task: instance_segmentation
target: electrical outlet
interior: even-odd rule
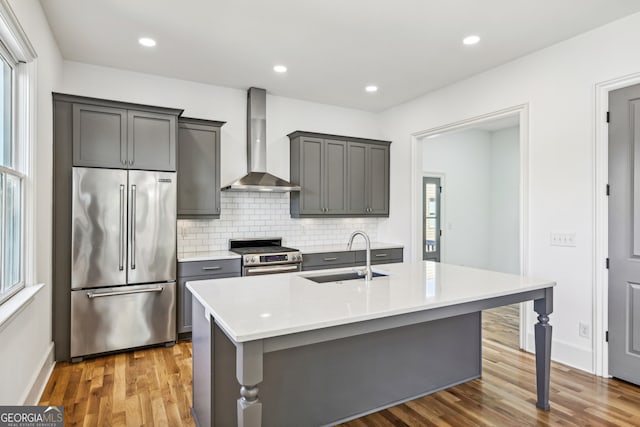
[[[576,235],[575,231],[570,233],[551,233],[551,245],[555,246],[576,247]]]
[[[579,323],[579,336],[585,338],[589,338],[590,336],[589,327],[590,326],[584,323]]]

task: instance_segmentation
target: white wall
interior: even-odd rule
[[[10,4],[37,53],[36,65],[37,69],[37,111],[35,161],[35,232],[36,239],[35,256],[35,281],[46,284],[44,288],[26,308],[0,329],[0,404],[34,404],[42,385],[37,382],[43,379],[42,373],[46,374],[52,360],[51,274],[52,198],[52,107],[51,92],[57,86],[62,68],[62,58],[43,13],[40,4],[37,0],[11,0]]]
[[[520,273],[519,256],[519,126],[495,131],[472,129],[448,133],[433,138],[421,138],[420,143],[423,157],[422,168],[424,174],[444,174],[444,186],[442,196],[442,211],[444,215],[442,225],[442,261],[448,263],[505,272]]]
[[[226,121],[221,134],[221,179],[223,186],[246,173],[246,90],[233,89],[97,66],[64,61],[63,82],[60,91],[64,93],[184,109],[184,116],[213,120]],[[380,138],[381,132],[376,114],[276,96],[267,95],[267,167],[270,172],[285,179],[289,178],[289,140],[286,135],[297,130],[373,138]]]
[[[520,217],[519,212],[520,198],[520,184],[519,127],[515,126],[490,133],[490,200],[490,206],[489,269],[504,272],[516,274],[520,274]]]
[[[407,213],[411,208],[411,134],[523,104],[529,104],[529,195],[528,274],[557,281],[554,298],[555,309],[551,319],[554,329],[554,359],[593,372],[592,340],[579,337],[578,322],[592,325],[594,273],[593,245],[594,231],[594,96],[596,83],[638,72],[640,68],[640,55],[635,55],[640,34],[640,14],[636,14],[442,89],[384,112],[381,116],[385,137],[393,141],[391,148],[391,217],[381,224],[379,237],[391,236],[401,239],[407,247],[411,244],[411,226]],[[577,247],[550,247],[550,232],[557,231],[576,232]]]
[[[490,268],[490,210],[491,206],[490,185],[491,140],[489,131],[469,130],[461,132],[449,133],[433,138],[426,138],[421,141],[423,157],[423,170],[425,174],[433,173],[445,175],[442,198],[442,205],[445,216],[442,226],[442,262],[479,268]]]

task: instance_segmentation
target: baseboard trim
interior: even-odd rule
[[[593,353],[591,348],[582,348],[566,342],[558,340],[552,340],[552,360],[563,364],[589,373],[594,375],[593,362]],[[529,332],[527,341],[532,344],[526,350],[530,352],[535,353],[534,345],[535,341],[534,334]]]
[[[51,341],[39,365],[40,367],[34,374],[30,383],[31,385],[22,398],[21,401],[23,405],[38,405],[40,399],[55,366],[54,355],[54,343]]]

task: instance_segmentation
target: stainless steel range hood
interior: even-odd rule
[[[285,180],[271,174],[266,171],[266,90],[252,87],[248,92],[247,117],[247,167],[248,173],[244,176],[234,181],[230,184],[222,188],[223,191],[262,191],[281,192],[300,191],[300,187],[292,184]]]

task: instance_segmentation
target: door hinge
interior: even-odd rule
[[[609,123],[610,123],[610,113],[608,110],[606,113],[606,122]]]
[[[606,269],[609,269],[609,258],[606,258]]]
[[[610,186],[608,183],[606,186],[606,196],[609,196],[610,194]]]
[[[609,331],[606,331],[605,334],[605,341],[608,342],[609,342]]]
[[[442,186],[439,186],[439,192],[442,193]]]
[[[442,236],[442,230],[439,230],[439,236]]]

